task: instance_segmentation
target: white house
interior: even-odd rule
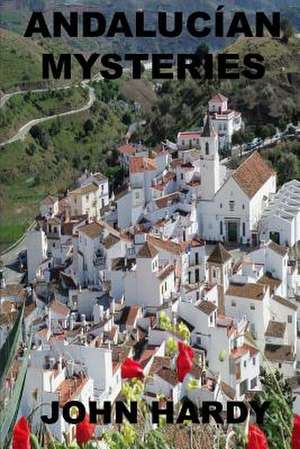
[[[146,306],[151,306],[158,307],[163,304],[164,300],[170,299],[171,295],[175,292],[175,278],[174,265],[168,264],[163,267],[159,266],[159,259],[158,252],[152,244],[148,242],[146,242],[139,251],[136,258],[136,266],[126,273],[124,278],[126,304],[130,305],[135,304]]]
[[[228,108],[228,99],[219,93],[210,99],[208,107],[208,112],[219,137],[219,143],[221,149],[228,147],[231,143],[232,139],[232,135],[236,132],[242,129],[243,124],[240,112],[233,110]]]
[[[268,205],[265,209],[262,216],[260,227],[260,236],[261,240],[273,239],[277,244],[293,246],[300,241],[300,181],[296,180],[292,180],[284,184],[274,196],[272,196]]]

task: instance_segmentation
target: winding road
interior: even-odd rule
[[[14,136],[1,143],[0,144],[0,148],[6,145],[14,142],[20,140],[24,140],[24,139],[32,127],[38,124],[55,118],[62,117],[78,113],[83,112],[91,108],[94,103],[96,99],[95,90],[88,83],[88,81],[82,81],[81,84],[82,87],[88,89],[89,93],[89,99],[87,104],[77,109],[75,109],[65,112],[32,120],[27,123],[20,128]],[[4,100],[4,104],[10,98],[15,95],[22,93],[27,93],[23,91],[24,92],[16,92],[12,94],[8,94],[1,99],[1,102],[6,96],[6,100]],[[46,89],[44,90],[39,90],[39,92],[44,92],[48,90]],[[68,86],[60,89],[65,89],[70,88],[70,86]]]

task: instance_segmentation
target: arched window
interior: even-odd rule
[[[205,147],[205,151],[206,155],[209,155],[209,144],[210,143],[206,142]]]

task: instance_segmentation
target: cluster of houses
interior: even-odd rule
[[[59,401],[61,408],[68,400],[96,400],[100,406],[106,401],[114,401],[122,396],[121,363],[128,356],[139,362],[144,370],[144,399],[149,404],[158,397],[178,402],[187,397],[200,407],[202,401],[217,400],[226,405],[227,401],[250,398],[261,389],[260,374],[262,367],[276,367],[289,379],[296,395],[295,408],[300,410],[300,316],[298,309],[300,298],[300,278],[297,261],[290,248],[300,241],[300,183],[294,180],[277,190],[275,173],[257,152],[252,153],[236,170],[229,170],[219,157],[219,148],[231,139],[232,133],[242,125],[241,114],[228,109],[226,98],[219,94],[210,100],[203,130],[179,133],[175,145],[164,144],[152,151],[139,144],[126,143],[118,149],[120,162],[126,174],[122,188],[117,192],[110,192],[108,179],[100,173],[84,173],[78,180],[76,188],[62,198],[49,195],[41,203],[36,227],[27,233],[28,288],[3,284],[0,293],[0,346],[4,341],[16,315],[19,303],[25,302],[25,330],[31,326],[34,330],[32,351],[20,409],[20,414],[28,414],[41,403],[40,414],[48,414],[50,401]],[[194,349],[193,368],[180,383],[176,371],[176,343],[184,339]],[[66,423],[61,415],[56,424],[51,425],[52,432],[61,441],[66,434],[71,441],[74,436],[74,425]],[[15,379],[7,378],[8,395]],[[191,378],[197,382],[197,388],[189,388]],[[39,423],[39,414],[35,414],[33,425]]]

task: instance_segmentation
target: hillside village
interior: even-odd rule
[[[144,378],[143,399],[149,404],[160,396],[177,404],[186,397],[199,407],[203,401],[221,401],[225,409],[227,401],[250,399],[261,389],[260,372],[263,367],[277,367],[289,381],[295,395],[294,410],[300,414],[300,277],[298,263],[292,251],[300,240],[300,181],[292,180],[277,189],[276,174],[257,152],[253,152],[233,171],[220,158],[220,149],[231,142],[233,133],[243,128],[242,113],[229,109],[227,98],[218,92],[209,102],[203,129],[179,132],[175,142],[166,141],[151,151],[140,143],[125,142],[118,148],[119,162],[124,167],[125,179],[121,189],[112,192],[107,178],[101,173],[83,172],[76,186],[63,197],[49,195],[42,200],[35,227],[28,232],[26,238],[28,276],[27,287],[7,284],[4,275],[0,276],[0,347],[4,344],[21,304],[25,304],[24,333],[33,332],[30,360],[19,411],[19,415],[28,415],[37,404],[43,404],[39,413],[33,416],[33,426],[38,425],[41,415],[49,412],[49,401],[59,401],[61,407],[69,400],[80,400],[85,404],[94,399],[100,405],[122,398],[122,387],[126,381],[122,373],[123,360],[132,359],[142,367]],[[180,341],[193,347],[192,365],[182,378],[176,369],[177,346]],[[50,427],[53,434],[61,442],[66,434],[70,442],[74,436],[74,425],[66,423],[61,413],[59,421]],[[11,371],[6,379],[6,399],[8,403],[18,369]],[[198,388],[189,388],[192,379]]]

